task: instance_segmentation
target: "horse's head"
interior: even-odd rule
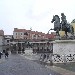
[[[53,14],[53,18],[51,22],[52,24],[55,20],[55,16]]]
[[[54,16],[53,14],[53,18],[51,22],[52,23],[55,21],[59,21],[60,23],[60,19],[58,15],[56,15]]]

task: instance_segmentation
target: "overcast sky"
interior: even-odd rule
[[[13,34],[14,27],[15,28],[20,28],[29,30],[31,27],[33,31],[37,31],[47,33],[49,29],[54,27],[54,26],[51,22],[51,21],[53,17],[53,15],[60,15],[58,16],[62,17],[60,16],[63,11],[66,16],[68,22],[71,22],[74,18],[75,20],[75,0],[0,0],[0,29],[3,29],[5,34]]]

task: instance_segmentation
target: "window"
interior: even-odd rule
[[[21,34],[22,36],[22,33]]]
[[[17,36],[17,33],[16,34]]]
[[[36,37],[36,35],[33,36]]]
[[[25,31],[24,35],[28,35],[27,31],[26,33]]]

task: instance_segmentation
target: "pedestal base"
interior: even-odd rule
[[[55,62],[58,63],[71,62],[75,62],[75,40],[55,40],[53,43],[53,55],[52,59],[55,64]]]

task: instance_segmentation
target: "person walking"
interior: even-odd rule
[[[9,55],[7,50],[5,53],[5,58],[8,58],[8,54]]]
[[[5,53],[5,50],[3,50],[3,53]]]

